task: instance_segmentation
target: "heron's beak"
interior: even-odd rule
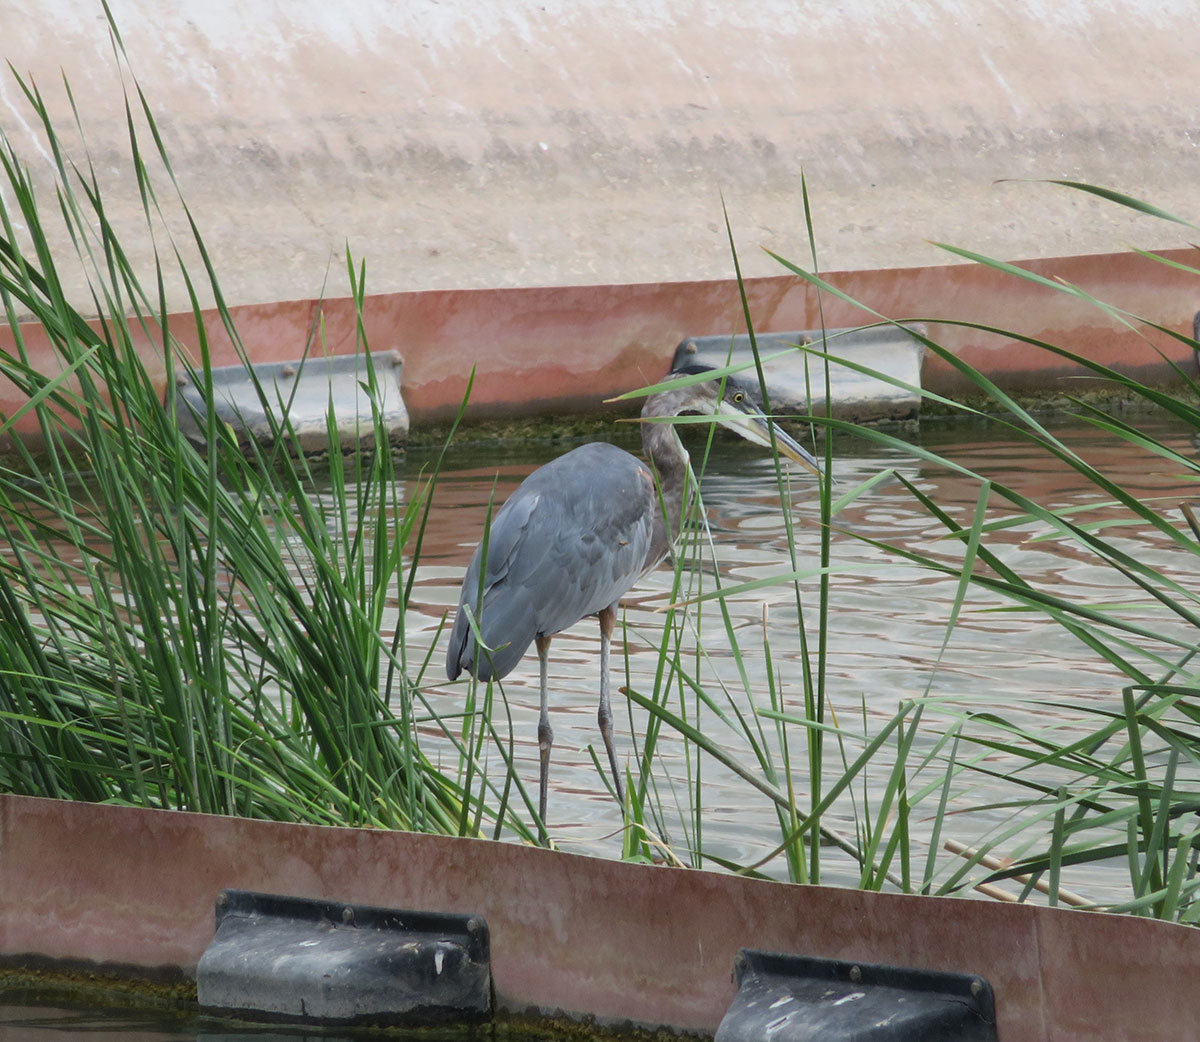
[[[757,406],[747,400],[739,405],[723,400],[719,404],[716,419],[724,426],[734,431],[747,440],[766,448],[771,449],[771,431],[774,433],[775,445],[781,454],[818,476],[823,474],[822,467],[815,457],[778,426],[769,420]]]

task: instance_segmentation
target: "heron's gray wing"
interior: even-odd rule
[[[464,668],[483,679],[505,675],[519,660],[536,634],[535,623],[530,613],[522,626],[521,605],[510,603],[513,598],[505,596],[507,578],[540,498],[535,492],[531,495],[524,482],[493,517],[487,543],[487,571],[481,591],[480,576],[485,548],[483,542],[476,548],[464,577],[457,614],[451,634],[447,657],[447,675],[453,681]],[[486,645],[496,649],[489,662],[487,655],[477,664],[477,647],[464,606],[470,605],[478,625],[486,614],[488,625],[486,631],[481,627]],[[507,617],[502,624],[501,612]]]
[[[569,452],[531,474],[496,515],[489,534],[488,558],[482,602],[476,615],[484,641],[493,649],[490,663],[480,661],[461,604],[474,604],[478,595],[482,548],[476,551],[464,580],[460,609],[451,637],[446,670],[452,679],[465,667],[484,679],[505,676],[521,658],[535,636],[553,634],[616,602],[644,571],[657,513],[657,499],[649,469],[629,453],[604,443],[593,443]]]
[[[657,510],[653,479],[645,465],[624,451],[604,443],[592,443],[562,457],[567,465],[552,475],[554,494],[544,493],[536,517],[536,536],[547,545],[536,570],[520,569],[538,599],[538,634],[553,634],[615,603],[643,572]]]

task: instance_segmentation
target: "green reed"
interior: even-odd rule
[[[200,296],[215,298],[220,325],[243,363],[250,363],[192,214],[179,192],[149,104],[136,84],[125,94],[131,164],[159,261],[149,274],[134,270],[107,215],[106,200],[89,158],[71,160],[36,86],[16,78],[54,159],[53,185],[41,194],[10,140],[0,141],[6,205],[0,208],[0,297],[16,347],[0,356],[0,374],[28,395],[17,415],[0,418],[0,437],[11,447],[0,472],[0,713],[0,791],[284,819],[477,834],[493,815],[492,778],[472,767],[480,749],[458,742],[456,720],[442,720],[421,691],[426,662],[409,662],[403,624],[440,459],[405,490],[388,444],[381,389],[362,330],[366,269],[346,258],[371,406],[365,447],[344,457],[338,450],[336,409],[330,401],[330,456],[320,465],[298,450],[300,439],[274,389],[253,384],[273,427],[265,443],[241,440],[216,415],[210,344]],[[202,444],[194,445],[180,431],[179,403],[146,366],[157,354],[171,387],[184,375],[203,392]],[[173,259],[189,295],[196,357],[180,349],[166,297],[165,255]],[[54,347],[54,372],[39,372],[18,321],[27,316],[39,325]],[[68,301],[64,281],[71,265],[85,269],[97,319],[89,321]],[[185,243],[171,238],[159,195],[165,182],[192,232]],[[432,727],[459,759],[444,771],[430,761],[420,735]],[[54,221],[66,224],[76,256],[52,255]],[[306,361],[322,352],[319,326],[296,352]],[[183,262],[185,252],[200,256],[198,278]],[[523,823],[502,816],[506,827],[527,836]]]
[[[679,702],[629,692],[632,700],[686,737],[700,754],[728,766],[747,781],[746,800],[766,799],[779,809],[778,846],[753,864],[725,866],[742,872],[759,871],[781,856],[790,879],[817,881],[827,858],[858,864],[860,886],[938,894],[1018,880],[1017,898],[1090,903],[1068,892],[1072,871],[1093,864],[1125,877],[1127,897],[1104,904],[1112,910],[1189,922],[1200,919],[1200,725],[1200,593],[1193,581],[1200,549],[1200,524],[1190,502],[1142,500],[1088,461],[1002,389],[926,336],[923,344],[970,381],[978,407],[937,399],[939,404],[977,415],[981,411],[1095,488],[1098,502],[1086,509],[1055,510],[944,455],[906,441],[893,431],[854,424],[822,413],[797,418],[825,431],[827,461],[836,436],[866,439],[975,483],[978,498],[968,517],[955,516],[898,470],[844,489],[823,483],[819,495],[820,552],[815,560],[799,563],[789,524],[792,569],[771,578],[689,592],[691,608],[715,608],[781,582],[796,587],[798,635],[811,666],[795,678],[777,674],[764,636],[769,701],[747,687],[720,708],[697,670],[677,657],[670,665],[694,696],[732,730],[731,746],[751,751],[739,760],[715,740],[716,730],[693,727]],[[838,542],[865,537],[839,525],[838,515],[883,482],[890,482],[908,501],[902,508],[931,518],[943,531],[925,547],[869,539],[892,562],[953,580],[955,592],[946,617],[943,652],[964,612],[1005,602],[1040,624],[1064,629],[1122,677],[1105,700],[1044,706],[1071,715],[1073,727],[1021,725],[998,704],[985,710],[931,692],[941,654],[914,674],[913,697],[881,724],[869,725],[864,692],[860,725],[830,700],[824,637],[838,592]],[[1103,567],[1131,591],[1127,602],[1101,605],[1067,597],[1012,567],[997,540],[1015,526],[1034,527],[1037,538]],[[1077,365],[1190,430],[1200,431],[1200,385],[1181,369],[1172,388],[1153,387],[1053,345],[1001,329],[973,325],[982,332],[1019,340]],[[1125,415],[1073,398],[1076,418],[1126,443],[1130,453],[1153,454],[1172,463],[1184,488],[1200,478],[1200,462],[1146,432]],[[1083,299],[1130,327],[1146,326],[1195,348],[1193,339],[1095,300],[1080,289],[956,248],[957,256]],[[698,840],[702,789],[695,785],[688,843],[692,862],[716,861]],[[1135,548],[1139,532],[1152,533],[1170,546],[1169,564],[1148,562]],[[1076,184],[1075,188],[1157,217],[1175,218],[1112,191]],[[823,294],[849,300],[836,286],[797,264],[777,259]],[[829,360],[856,367],[837,356],[835,338],[827,351],[802,346],[818,375]],[[949,854],[941,848],[959,830],[980,831],[968,849]],[[728,624],[723,638],[735,659],[754,653]],[[902,323],[951,323],[945,315],[926,315]],[[780,478],[783,509],[795,491]],[[983,778],[992,796],[980,800],[975,785]],[[1179,268],[1177,260],[1146,254],[1146,258]],[[818,636],[816,649],[803,645],[808,631]],[[850,836],[833,828],[836,821],[850,822]],[[967,805],[975,815],[950,819]],[[979,826],[981,813],[1000,824]]]

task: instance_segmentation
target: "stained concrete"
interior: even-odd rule
[[[727,277],[732,269],[722,212],[724,197],[749,275],[779,271],[760,246],[802,261],[809,257],[800,176],[807,178],[821,264],[828,271],[948,262],[927,240],[944,240],[1010,259],[1186,244],[1188,233],[1063,188],[1000,178],[1072,178],[1110,185],[1193,217],[1199,23],[1187,0],[985,0],[705,3],[682,0],[353,0],[183,0],[112,0],[133,72],[153,105],[180,184],[201,225],[230,303],[296,299],[345,292],[344,249],[367,259],[371,291],[669,281]],[[62,127],[72,122],[60,72],[70,77],[99,178],[113,193],[109,209],[142,272],[152,265],[130,172],[121,83],[100,4],[79,0],[6,0],[0,10],[0,56],[37,81]],[[45,188],[48,169],[28,105],[7,70],[0,74],[0,125]],[[186,230],[166,190],[170,227]],[[87,301],[83,278],[69,282],[76,301]]]
[[[1200,933],[1189,927],[1131,917],[998,903],[790,885],[712,873],[613,862],[509,844],[377,830],[318,827],[0,795],[0,965],[93,960],[99,973],[121,966],[127,975],[190,976],[213,935],[213,897],[224,887],[393,907],[483,916],[489,926],[496,1007],[514,1015],[533,1009],[613,1025],[668,1026],[711,1035],[734,995],[733,961],[740,947],[982,975],[995,991],[999,1036],[1005,1042],[1075,1039],[1105,1040],[1196,1039],[1200,1005],[1195,989],[1180,985],[1200,972]]]

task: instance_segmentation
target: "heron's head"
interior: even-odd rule
[[[694,413],[713,417],[718,423],[751,442],[769,449],[772,445],[771,434],[779,453],[817,475],[822,475],[822,469],[816,458],[785,431],[766,416],[759,405],[758,387],[732,375],[723,379],[719,377],[702,380],[677,390],[673,410],[675,414]],[[668,380],[686,376],[699,376],[713,371],[709,366],[689,365],[671,371]]]

